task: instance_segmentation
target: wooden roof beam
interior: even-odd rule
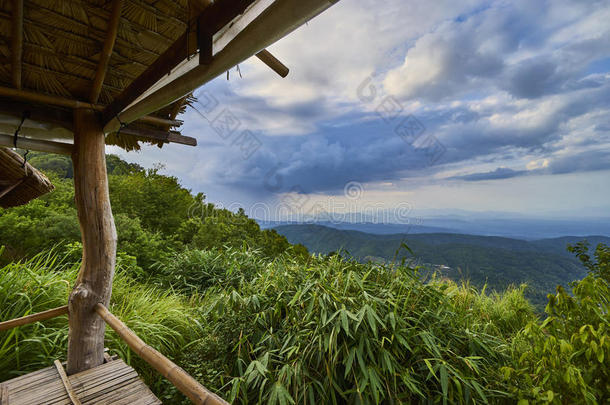
[[[115,117],[110,116],[110,120],[104,125],[104,133],[115,132],[120,126],[120,122],[129,123],[141,116],[155,112],[189,93],[274,43],[340,0],[276,0],[270,3],[265,0],[257,0],[252,7],[214,40],[215,44],[224,45],[213,57],[211,63],[206,65],[194,64],[192,60],[186,62],[155,86],[126,109],[120,112],[120,121]]]
[[[12,58],[11,56],[12,72],[12,83],[15,88],[21,89],[22,79],[22,67],[23,45],[23,31],[24,9],[24,0],[12,0],[12,25],[11,29],[12,33],[11,44],[11,50]]]
[[[32,92],[24,90],[19,90],[0,86],[0,97],[5,97],[14,100],[18,100],[51,105],[73,109],[80,108],[89,108],[98,111],[103,111],[105,107],[101,105],[84,102],[68,98]],[[139,119],[140,122],[158,125],[168,125],[172,127],[177,127],[182,125],[182,121],[178,120],[170,120],[153,116],[146,116]]]
[[[89,99],[90,103],[97,103],[106,74],[109,63],[117,36],[121,13],[124,0],[113,0],[111,15],[108,24],[108,28],[103,48],[94,80]]]
[[[178,38],[168,49],[121,93],[115,99],[103,112],[103,120],[104,124],[115,118],[119,113],[179,64],[197,51],[197,37],[196,26],[205,27],[206,32],[213,34],[221,29],[237,16],[245,11],[254,0],[217,0],[205,9],[189,26],[183,35]]]

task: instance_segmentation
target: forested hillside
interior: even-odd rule
[[[141,269],[149,271],[156,262],[163,261],[173,252],[191,248],[233,247],[240,248],[245,245],[261,250],[264,255],[273,257],[289,249],[307,256],[307,251],[301,246],[292,247],[283,236],[278,235],[274,230],[261,230],[255,221],[246,217],[243,211],[235,213],[219,208],[205,201],[205,195],[201,193],[194,195],[180,185],[176,178],[160,174],[159,168],[145,170],[138,165],[128,163],[113,155],[107,155],[107,164],[111,202],[118,235],[118,250],[123,260],[134,260]],[[0,259],[5,262],[15,259],[33,256],[42,250],[80,242],[80,231],[75,209],[71,162],[68,157],[31,152],[29,156],[29,162],[49,176],[56,187],[55,191],[24,206],[0,212],[0,245],[5,245],[5,253]]]
[[[567,287],[570,282],[580,279],[586,274],[586,270],[582,265],[567,249],[568,244],[574,244],[584,238],[569,237],[531,241],[499,237],[439,233],[427,234],[406,234],[378,235],[354,231],[342,230],[316,225],[288,225],[274,228],[292,243],[303,243],[311,252],[327,254],[336,250],[364,262],[378,258],[389,261],[398,260],[403,258],[414,259],[416,263],[426,266],[455,281],[468,280],[481,289],[484,285],[497,291],[502,291],[511,285],[529,284],[525,294],[538,306],[542,309],[546,303],[546,296],[554,291],[558,284]],[[601,243],[610,244],[610,237],[588,237],[587,240],[594,245]],[[400,247],[404,242],[412,252]],[[440,268],[441,264],[450,268]]]

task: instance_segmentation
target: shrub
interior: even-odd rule
[[[473,311],[467,323],[464,319],[465,306],[445,293],[453,287],[422,283],[411,269],[402,267],[394,269],[348,262],[336,257],[313,259],[308,267],[288,258],[276,261],[250,281],[242,283],[240,287],[209,290],[201,306],[205,336],[195,349],[189,370],[208,370],[202,377],[205,384],[222,389],[229,400],[238,403],[350,403],[421,402],[434,398],[434,402],[455,403],[483,402],[507,396],[497,389],[498,365],[509,361],[506,341],[488,328],[489,318],[480,316],[481,311]],[[513,299],[497,296],[474,299],[509,306]],[[476,294],[462,288],[456,295]]]
[[[579,282],[573,284],[573,296],[569,295],[562,287],[558,287],[555,295],[549,295],[549,301],[545,311],[548,316],[541,324],[533,322],[527,325],[521,333],[514,346],[514,366],[503,368],[505,379],[511,383],[514,395],[525,401],[556,403],[587,404],[609,403],[610,399],[610,285],[608,275],[610,257],[608,248],[602,245],[598,246],[595,252],[596,262],[591,261],[585,244],[579,244],[570,248],[590,271],[589,275]]]

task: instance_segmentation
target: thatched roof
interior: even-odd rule
[[[23,6],[23,33],[21,75],[21,90],[34,92],[90,102],[92,87],[98,68],[107,35],[114,2],[110,0],[27,0]],[[185,32],[190,16],[194,15],[207,6],[209,0],[127,0],[122,2],[115,41],[100,91],[95,104],[105,107]],[[0,86],[12,87],[11,44],[14,12],[12,0],[0,0]],[[151,114],[155,117],[174,120],[181,111],[182,100]],[[116,143],[128,149],[137,148],[136,137],[109,137],[109,143]],[[131,127],[168,131],[169,127],[139,122]],[[29,133],[26,121],[22,134],[38,136],[32,129]],[[62,134],[57,130],[52,137],[61,138]],[[7,120],[0,119],[0,123],[8,125]],[[56,108],[68,112],[68,108]]]
[[[17,153],[7,148],[0,148],[0,207],[7,208],[26,204],[26,203],[53,190],[54,187],[47,177],[28,163],[24,163],[24,159]]]

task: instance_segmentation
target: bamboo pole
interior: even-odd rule
[[[46,104],[73,109],[83,108],[92,109],[96,111],[103,111],[105,107],[102,105],[89,103],[67,98],[39,93],[0,86],[0,97],[5,97],[17,100]],[[168,125],[174,127],[181,126],[183,121],[177,120],[168,120],[163,118],[152,116],[144,116],[138,119],[142,122],[159,125]]]
[[[280,61],[272,54],[267,50],[265,49],[256,54],[255,56],[284,79],[289,73],[289,68]]]
[[[61,307],[60,307],[38,313],[29,315],[23,317],[10,320],[2,322],[0,322],[0,331],[8,330],[9,329],[20,326],[37,322],[46,320],[63,315],[68,314],[68,306],[66,305]]]
[[[70,155],[73,149],[73,145],[68,143],[64,143],[42,140],[40,140],[18,137],[17,143],[17,147],[24,149],[66,155]],[[0,146],[10,147],[14,147],[14,137],[9,135],[0,134]]]
[[[96,73],[89,100],[92,103],[96,103],[100,94],[107,71],[109,61],[111,57],[117,35],[121,12],[124,0],[113,0],[112,9],[108,24],[108,29],[102,52],[100,56],[99,64]]]
[[[215,394],[209,391],[181,368],[143,341],[121,321],[117,318],[102,304],[98,303],[94,308],[97,313],[127,344],[134,352],[165,377],[184,394],[192,401],[196,404],[215,405],[228,405],[228,403]]]
[[[236,34],[232,31],[240,27],[239,20],[215,40],[215,46],[224,42],[230,37],[230,41],[213,58],[212,62],[207,65],[198,65],[184,74],[136,102],[121,112],[120,117],[122,122],[127,123],[154,112],[177,100],[238,64],[242,62],[288,34],[335,3],[339,0],[277,0],[255,17],[248,13],[256,9],[256,3],[239,18],[245,20],[254,19]],[[121,126],[119,121],[116,117],[111,119],[103,126],[104,133],[114,132]]]

